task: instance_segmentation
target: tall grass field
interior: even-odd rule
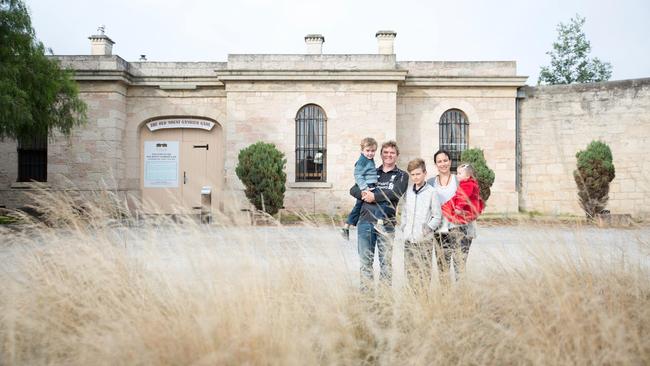
[[[18,224],[0,225],[0,365],[468,365],[650,365],[650,272],[646,261],[650,251],[647,239],[637,238],[638,255],[590,255],[589,242],[579,250],[565,250],[561,237],[551,243],[540,243],[516,266],[502,260],[476,271],[479,252],[471,252],[467,276],[450,286],[440,286],[435,278],[427,288],[412,289],[397,275],[392,287],[377,284],[375,291],[359,292],[355,241],[343,242],[332,225],[285,227],[276,223],[262,229],[216,217],[216,224],[204,225],[189,217],[133,217],[117,197],[105,191],[81,207],[66,195],[49,193],[38,199],[44,216],[38,220],[22,216]],[[403,271],[396,254],[395,272]]]

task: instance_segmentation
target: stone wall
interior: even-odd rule
[[[439,149],[439,121],[444,112],[453,108],[462,109],[469,121],[469,148],[483,148],[488,165],[495,171],[496,177],[487,207],[485,212],[514,212],[518,211],[515,181],[515,101],[516,88],[512,87],[494,88],[447,88],[443,87],[413,88],[401,87],[398,94],[397,119],[397,139],[401,147],[400,165],[404,168],[409,160],[418,157],[423,158],[427,165],[430,177],[437,175],[433,157],[434,153]]]
[[[650,216],[650,162],[647,155],[650,144],[650,78],[577,85],[532,87],[521,88],[526,97],[520,101],[520,111],[522,159],[520,206],[523,210],[555,214],[582,214],[577,198],[577,189],[572,174],[576,166],[575,152],[585,149],[592,140],[601,140],[607,143],[612,150],[616,172],[616,177],[611,185],[608,208],[614,213],[627,213],[643,217]]]
[[[111,82],[80,83],[80,96],[86,103],[88,107],[88,123],[80,128],[75,129],[69,138],[58,136],[48,145],[48,183],[55,187],[61,188],[96,189],[102,187],[109,189],[119,189],[118,182],[124,175],[124,146],[123,136],[126,120],[126,86]]]
[[[318,82],[286,81],[282,82],[231,82],[226,84],[228,121],[226,125],[227,146],[226,155],[226,183],[231,189],[241,192],[242,186],[234,172],[239,151],[251,144],[261,140],[275,144],[285,155],[287,160],[287,191],[285,195],[285,206],[289,209],[332,213],[348,211],[354,202],[347,192],[353,184],[353,166],[358,157],[360,140],[368,135],[376,138],[379,142],[396,138],[396,83],[386,82]],[[327,117],[327,183],[295,183],[295,120],[299,109],[308,104],[315,104],[323,108]]]

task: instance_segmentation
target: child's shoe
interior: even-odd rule
[[[349,234],[350,230],[349,227],[345,227],[341,228],[341,235],[344,239],[349,241]]]

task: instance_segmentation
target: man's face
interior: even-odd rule
[[[388,146],[384,147],[381,151],[381,156],[383,164],[391,166],[396,164],[397,154],[396,150],[394,147]]]

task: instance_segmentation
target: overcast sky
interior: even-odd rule
[[[283,0],[262,1],[234,0],[225,1],[191,0],[178,1],[130,0],[97,1],[93,0],[26,0],[38,38],[58,55],[90,54],[89,35],[96,34],[98,25],[106,25],[106,34],[116,42],[112,52],[129,61],[136,61],[142,53],[151,61],[226,61],[229,53],[269,53],[292,54],[305,52],[304,35],[318,32],[325,37],[323,52],[337,54],[377,53],[376,30],[396,30],[395,52],[399,61],[446,60],[517,60],[518,74],[528,76],[528,84],[535,84],[540,66],[549,64],[547,53],[557,36],[556,26],[560,22],[566,22],[577,13],[587,18],[584,29],[592,47],[591,55],[613,64],[613,80],[650,77],[650,0],[593,1],[561,0],[532,1],[516,0],[469,1],[463,0],[432,1],[392,0],[358,1],[348,0],[297,1]]]

